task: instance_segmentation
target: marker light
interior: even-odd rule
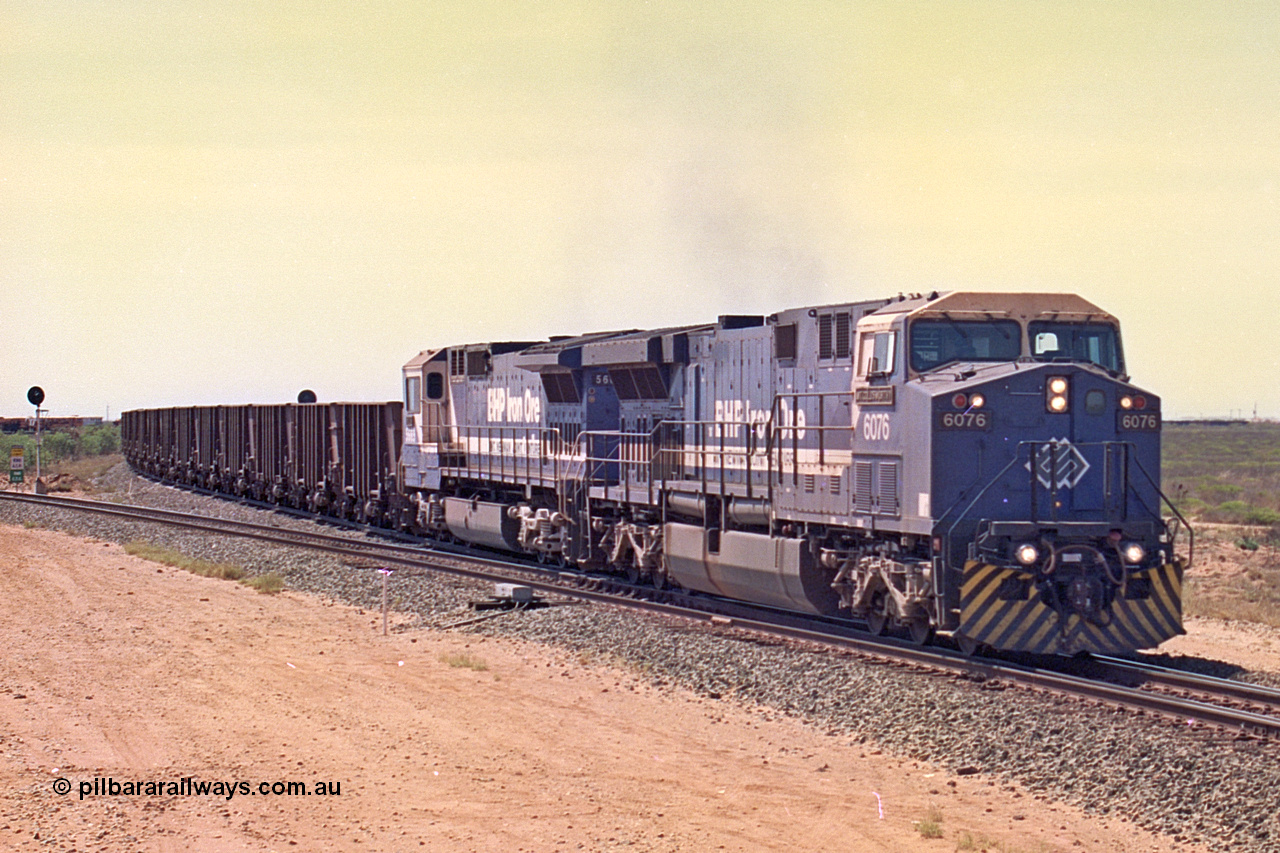
[[[1068,398],[1069,383],[1066,377],[1049,377],[1046,386],[1046,409],[1052,413],[1065,413],[1069,408]]]
[[[1145,556],[1145,550],[1141,544],[1137,543],[1129,543],[1124,545],[1121,551],[1124,561],[1130,564],[1136,564],[1141,563]]]
[[[983,395],[979,393],[975,393],[969,397],[969,407],[975,409],[984,407],[985,399]]]
[[[1018,562],[1025,566],[1033,565],[1037,560],[1039,556],[1038,548],[1033,544],[1029,543],[1025,543],[1015,548],[1015,557]]]
[[[1145,409],[1147,405],[1147,401],[1145,397],[1140,395],[1136,395],[1134,399],[1134,407],[1139,410]]]
[[[966,409],[968,405],[968,397],[963,393],[957,393],[953,396],[952,401],[953,407],[960,410]]]

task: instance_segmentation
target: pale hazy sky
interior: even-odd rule
[[[1164,397],[1168,416],[1249,412],[1280,418],[1280,6],[1273,2],[687,2],[273,2],[0,0],[0,415],[27,414],[26,387],[41,383],[53,415],[96,415],[141,406],[289,401],[306,386],[325,400],[398,398],[400,365],[419,350],[444,344],[708,321],[723,313],[770,313],[787,307],[939,289],[1074,291],[1120,316],[1134,381]]]

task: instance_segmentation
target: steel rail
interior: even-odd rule
[[[942,649],[918,646],[892,638],[874,638],[851,627],[827,624],[818,629],[810,618],[716,598],[698,598],[699,605],[635,597],[642,589],[599,577],[550,571],[503,561],[391,544],[363,543],[327,534],[297,531],[266,525],[80,499],[0,493],[1,498],[66,509],[103,514],[258,540],[289,547],[300,547],[363,560],[375,559],[404,568],[447,573],[487,582],[510,582],[512,570],[524,575],[517,582],[541,592],[706,623],[718,628],[735,628],[935,670],[963,674],[1092,699],[1127,708],[1157,713],[1189,722],[1198,721],[1271,738],[1280,738],[1280,717],[1261,714],[1021,664],[970,657]],[[1223,679],[1180,674],[1203,691],[1217,693]],[[1122,662],[1151,676],[1151,668],[1114,658],[1117,669]],[[623,588],[623,594],[588,588],[592,584]],[[467,568],[465,563],[485,568]]]
[[[1192,673],[1141,661],[1102,655],[1092,655],[1091,660],[1108,669],[1135,677],[1147,685],[1205,693],[1273,707],[1280,708],[1280,689],[1223,678]]]
[[[137,521],[148,521],[204,531],[224,532],[247,538],[264,538],[277,544],[295,544],[278,540],[292,536],[303,542],[322,544],[326,542],[376,550],[401,548],[407,551],[421,551],[423,546],[397,546],[391,543],[361,543],[350,538],[324,533],[292,530],[286,527],[213,517],[156,508],[117,504],[78,498],[45,496],[0,492],[0,498],[58,508],[77,510],[126,518]],[[306,516],[314,521],[323,521],[320,517]]]

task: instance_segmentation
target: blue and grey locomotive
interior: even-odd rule
[[[403,367],[405,403],[299,404],[139,410],[123,415],[123,447],[129,463],[153,476],[309,510],[537,556],[545,560],[804,612],[862,617],[873,631],[903,630],[922,643],[941,631],[965,646],[1059,653],[1145,649],[1181,632],[1181,560],[1173,553],[1178,526],[1161,517],[1159,398],[1128,383],[1117,319],[1075,295],[937,293],[923,296],[795,309],[768,316],[722,316],[714,323],[648,331],[619,331],[543,341],[458,345],[423,352]]]
[[[1181,632],[1181,561],[1173,554],[1177,528],[1160,513],[1160,398],[1128,383],[1117,319],[1074,294],[938,293],[922,296],[796,309],[763,316],[724,316],[714,323],[657,330],[604,333],[539,342],[459,345],[424,352],[404,366],[405,405],[397,520],[421,531],[654,582],[808,612],[859,616],[876,632],[900,628],[922,643],[938,631],[954,636],[963,646],[1059,653],[1145,649]]]

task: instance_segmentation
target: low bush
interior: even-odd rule
[[[487,671],[488,667],[487,663],[481,659],[468,653],[442,653],[439,658],[441,662],[448,664],[452,668],[467,668],[476,671]]]
[[[150,561],[182,569],[204,577],[232,580],[239,580],[245,576],[245,571],[241,568],[231,564],[211,562],[188,556],[172,549],[146,542],[136,540],[124,544],[125,553]]]
[[[242,580],[244,584],[264,594],[277,594],[285,588],[284,580],[278,573],[269,572],[264,574],[253,576]]]
[[[1280,520],[1280,512],[1267,507],[1252,507],[1245,511],[1243,524],[1256,525],[1261,526],[1277,524]]]
[[[915,824],[917,830],[923,838],[934,839],[943,837],[943,831],[941,825],[943,816],[940,808],[930,805],[924,818]]]
[[[1203,509],[1198,513],[1203,520],[1211,522],[1242,525],[1267,526],[1280,522],[1280,513],[1268,507],[1255,505],[1242,501],[1225,501],[1215,507]]]

